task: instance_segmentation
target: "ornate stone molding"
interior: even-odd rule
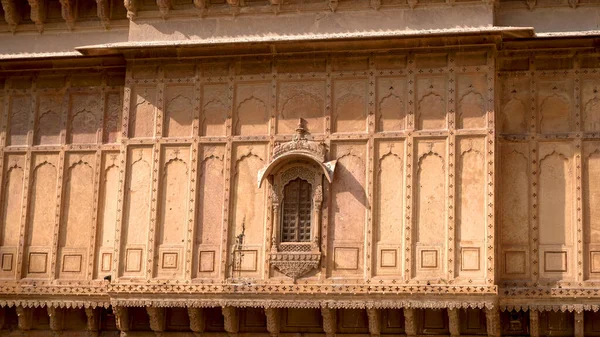
[[[281,253],[270,253],[270,264],[281,272],[295,281],[300,277],[313,269],[317,269],[320,263],[321,253],[283,252]]]

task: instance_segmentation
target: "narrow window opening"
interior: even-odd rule
[[[312,195],[311,186],[307,181],[300,178],[298,178],[289,182],[284,189],[284,194],[282,218],[282,242],[310,242],[311,214],[312,203],[311,196]]]

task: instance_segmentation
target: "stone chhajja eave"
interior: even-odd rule
[[[502,311],[527,311],[531,310],[542,311],[567,312],[575,312],[580,313],[584,311],[590,311],[597,312],[600,308],[597,299],[582,301],[578,301],[584,303],[568,303],[568,299],[555,300],[554,302],[548,301],[541,301],[538,299],[521,299],[517,301],[507,301],[502,299],[499,301],[498,308]]]

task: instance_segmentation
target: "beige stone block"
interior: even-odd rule
[[[383,267],[396,267],[397,265],[397,251],[394,249],[382,249],[381,252],[381,262],[380,266]]]
[[[526,253],[523,251],[507,251],[504,255],[504,273],[508,275],[517,274],[524,274],[526,271]]]
[[[111,270],[112,266],[112,253],[102,253],[101,265],[101,269],[99,269],[103,272],[108,272]]]
[[[544,253],[544,272],[567,272],[567,252],[555,251],[548,251]]]
[[[62,267],[62,272],[72,272],[77,273],[81,272],[82,256],[78,254],[65,254],[64,256],[63,254]]]
[[[476,247],[470,248],[472,247],[466,248],[466,247],[461,249],[461,271],[476,271],[480,270],[480,249]]]
[[[163,252],[162,255],[162,263],[161,265],[163,269],[177,269],[178,267],[178,253],[174,252]]]
[[[202,272],[213,272],[214,270],[215,251],[200,251],[199,260],[199,271]]]
[[[2,271],[12,271],[13,267],[13,254],[9,253],[4,253],[6,254],[2,254],[2,256],[1,263],[2,263],[1,267]]]
[[[131,248],[126,250],[126,256],[125,271],[128,272],[140,272],[142,267],[142,258],[143,250],[140,248]]]
[[[241,251],[236,251],[234,255],[235,256],[234,271],[242,271],[253,272],[257,271],[257,264],[258,250],[243,250]]]
[[[438,251],[436,250],[421,250],[420,262],[420,267],[424,269],[433,269],[438,268]]]

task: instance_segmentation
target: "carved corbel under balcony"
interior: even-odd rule
[[[281,8],[281,0],[269,0],[271,5],[271,7],[275,15],[276,13],[276,16],[279,12]]]
[[[98,335],[99,325],[99,320],[100,316],[99,313],[99,309],[89,307],[84,309],[87,317],[87,330],[89,335],[92,336],[96,336]]]
[[[205,15],[206,11],[206,1],[204,0],[194,0],[194,2],[193,2],[195,7],[199,12],[199,16],[202,17]]]
[[[71,30],[72,30],[75,24],[77,18],[76,17],[76,10],[75,6],[76,6],[75,2],[71,0],[60,0],[61,6],[61,10],[62,16],[66,23],[70,31]]]
[[[51,330],[56,332],[61,331],[63,330],[64,326],[64,313],[63,309],[59,308],[51,307],[47,307],[47,311],[49,316],[49,326]]]
[[[381,333],[381,312],[379,309],[371,308],[366,310],[367,312],[368,322],[369,332],[372,337],[379,337]]]
[[[97,8],[97,15],[101,22],[101,23],[105,29],[109,29],[108,28],[110,24],[110,7],[109,0],[96,0]]]
[[[238,311],[236,307],[222,307],[222,314],[224,318],[224,330],[228,333],[229,337],[236,337],[239,331]]]
[[[171,8],[172,8],[172,4],[171,0],[156,0],[156,3],[158,7],[161,14],[162,19],[166,19],[168,15]]]
[[[580,0],[568,0],[569,6],[572,8],[577,8],[580,2]]]
[[[126,8],[127,12],[127,16],[129,20],[134,21],[137,15],[137,0],[124,0],[124,7]]]
[[[493,337],[500,337],[501,335],[500,315],[498,310],[497,308],[489,309],[486,308],[486,316],[487,332],[488,336]]]
[[[329,0],[328,3],[328,5],[331,11],[334,12],[336,11],[339,3],[338,0]]]
[[[526,0],[526,4],[529,10],[533,10],[536,6],[537,4],[537,0]]]
[[[188,308],[188,313],[190,324],[190,328],[194,334],[200,334],[204,332],[205,330],[205,321],[204,312],[202,308]]]
[[[415,309],[411,308],[405,308],[404,310],[405,326],[405,332],[407,336],[408,337],[417,335],[417,329],[416,314]]]
[[[418,0],[407,0],[407,3],[411,9],[414,9],[418,3]]]
[[[2,7],[4,12],[4,16],[5,20],[13,33],[16,31],[16,28],[20,21],[16,5],[15,0],[1,0]]]
[[[115,320],[117,329],[121,332],[121,336],[123,337],[127,336],[127,332],[129,331],[129,312],[127,307],[113,307],[113,312],[115,316]]]
[[[337,320],[336,309],[326,308],[322,308],[321,313],[323,321],[323,329],[326,335],[326,337],[334,337],[336,333],[337,324],[336,321]]]
[[[149,317],[150,328],[156,333],[161,333],[165,331],[165,309],[156,307],[145,307]]]
[[[45,1],[39,0],[28,0],[30,8],[30,18],[35,24],[37,28],[39,33],[42,33],[44,29],[44,24],[46,17],[45,5]]]
[[[379,9],[381,6],[381,0],[370,0],[370,7],[376,10],[380,10]]]
[[[267,331],[268,331],[271,337],[276,337],[279,335],[280,329],[280,309],[276,308],[267,308],[265,309],[266,321]]]
[[[27,331],[31,330],[32,326],[32,310],[29,308],[25,308],[21,306],[17,306],[19,307],[16,307],[16,311],[18,319],[18,328],[23,331]]]
[[[240,1],[238,0],[227,0],[227,2],[229,5],[233,16],[237,15],[240,11]]]

